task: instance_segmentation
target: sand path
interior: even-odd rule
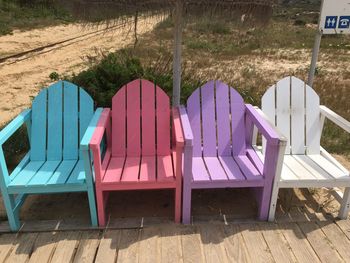
[[[24,109],[29,107],[32,99],[42,87],[50,83],[49,75],[53,72],[70,75],[74,72],[78,72],[88,66],[86,57],[97,56],[103,52],[111,52],[117,50],[133,43],[134,39],[133,32],[133,23],[128,23],[122,27],[115,25],[113,29],[106,30],[104,25],[87,27],[80,24],[76,24],[64,25],[32,30],[23,32],[16,32],[12,35],[0,37],[0,58],[1,58],[21,52],[38,48],[42,46],[57,44],[38,51],[26,54],[20,57],[8,59],[0,63],[0,127],[8,122]],[[138,33],[140,35],[152,30],[157,23],[161,20],[161,17],[157,17],[139,18]]]

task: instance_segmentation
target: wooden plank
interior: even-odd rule
[[[166,156],[158,156],[157,159],[157,176],[158,176],[157,180],[160,181],[171,181],[175,180],[175,178],[173,172],[173,167],[172,160],[170,155]]]
[[[63,121],[64,125],[63,138],[63,159],[67,160],[71,160],[78,159],[78,88],[73,84],[68,82],[64,82],[64,88],[63,92],[64,100],[63,106],[64,105]]]
[[[304,234],[307,238],[316,253],[322,262],[340,262],[342,261],[340,256],[337,251],[333,248],[331,246],[329,241],[322,231],[317,225],[316,223],[312,222],[306,222],[304,223],[300,222],[299,225]]]
[[[198,157],[202,156],[202,141],[201,126],[200,93],[200,88],[197,88],[188,99],[187,102],[187,112],[193,135],[193,156]]]
[[[226,255],[228,259],[228,261],[233,263],[234,262],[240,263],[241,262],[251,262],[247,248],[244,243],[244,240],[238,225],[229,225],[223,227],[224,235],[225,235],[224,240],[224,245],[226,249]]]
[[[16,234],[2,234],[0,237],[0,262],[5,262],[5,261],[10,254],[10,253],[12,249],[16,238]]]
[[[247,179],[248,180],[263,180],[263,177],[251,162],[247,156],[236,156],[234,158],[237,164],[241,170],[243,174]]]
[[[291,77],[291,134],[291,150],[292,154],[305,154],[305,114],[304,110],[305,106],[305,83],[299,79],[295,78],[296,77]]]
[[[290,77],[287,77],[277,82],[276,87],[276,121],[277,127],[281,133],[285,136],[288,141],[287,140],[286,150],[286,154],[290,154],[290,149],[291,151],[290,145],[291,139],[290,128],[291,130],[290,123]]]
[[[165,92],[160,88],[156,85],[156,98],[157,110],[156,108],[157,116],[157,128],[156,126],[157,132],[157,155],[162,155],[160,156],[169,155],[170,153],[170,103],[169,98]]]
[[[121,230],[107,230],[100,242],[95,261],[97,263],[105,263],[112,262],[114,263],[116,259],[117,249],[119,247],[119,243],[121,234]]]
[[[320,101],[319,97],[313,89],[306,84],[306,98],[305,96],[306,104],[306,138],[307,154],[320,154],[320,138],[321,134],[320,117]]]
[[[66,183],[69,184],[84,184],[85,182],[85,172],[84,161],[79,159],[75,167],[71,173],[71,174],[68,179]]]
[[[125,263],[132,262],[138,262],[139,258],[138,250],[139,248],[139,234],[140,230],[136,229],[127,229],[125,230],[121,230],[121,237],[119,245],[119,250],[117,260],[117,262],[121,262]]]
[[[192,263],[205,262],[205,259],[203,247],[201,241],[201,239],[198,228],[194,226],[186,226],[181,229],[181,231],[182,251],[183,257],[185,263]]]
[[[219,159],[226,173],[229,180],[233,180],[242,181],[246,179],[242,173],[238,166],[232,157],[233,156],[221,156],[223,157],[219,157]]]
[[[61,232],[58,241],[56,248],[51,260],[51,263],[71,262],[73,260],[75,252],[80,240],[81,232],[75,231],[74,232],[70,231],[68,232]]]
[[[214,81],[210,81],[204,85],[201,89],[201,97],[202,117],[202,121],[203,143],[203,156],[209,157],[213,157],[217,155],[216,143],[217,139],[216,132],[215,111],[214,96]]]
[[[103,182],[106,183],[112,183],[119,182],[123,171],[125,159],[124,157],[120,158],[121,157],[112,157],[110,161],[106,172],[104,177],[103,178]]]
[[[297,175],[300,180],[317,180],[315,176],[311,173],[301,164],[292,156],[285,156],[284,158],[284,162],[287,167],[296,175]]]
[[[212,224],[210,224],[206,225],[200,226],[201,241],[202,241],[205,258],[206,262],[210,262],[214,263],[221,262],[229,262],[227,258],[223,240],[224,240],[224,234],[221,226]]]
[[[345,262],[350,262],[350,241],[340,228],[335,224],[331,222],[324,222],[318,221],[317,223],[321,228],[327,238],[332,244],[337,251]]]
[[[45,232],[39,234],[35,242],[33,252],[30,257],[29,261],[30,263],[43,262],[49,262],[50,259],[52,255],[56,245],[57,236],[60,235],[56,232]]]
[[[207,168],[210,175],[211,180],[215,181],[216,180],[228,180],[228,179],[224,170],[220,163],[219,159],[216,157],[204,157],[204,160]]]
[[[216,111],[218,144],[218,156],[231,156],[231,138],[230,117],[229,119],[230,113],[229,94],[229,90],[227,85],[219,81],[216,81]]]
[[[348,220],[340,220],[336,221],[336,223],[343,232],[347,237],[350,241],[350,221]]]
[[[80,143],[93,117],[94,113],[94,103],[92,99],[88,93],[83,89],[79,87],[79,149],[80,147]],[[82,151],[79,151],[79,159],[83,159]]]
[[[31,145],[31,150],[30,152],[32,161],[44,161],[46,158],[46,132],[47,110],[47,89],[44,89],[36,96],[32,104],[32,120]]]
[[[349,178],[348,174],[346,174],[340,169],[332,163],[326,159],[326,158],[319,154],[314,154],[316,155],[308,155],[308,157],[324,170],[335,179],[347,179]]]
[[[59,166],[51,177],[47,183],[47,185],[62,184],[64,184],[70,175],[75,166],[77,162],[76,160],[63,160]]]
[[[140,124],[141,120],[140,103],[140,80],[135,80],[127,84],[127,105],[126,109],[127,127],[126,131],[127,133],[127,155],[131,157],[140,156],[141,152],[141,135],[140,133],[141,129]]]
[[[161,249],[161,255],[160,262],[165,262],[172,263],[182,262],[183,260],[181,244],[181,227],[173,224],[170,224],[165,227],[162,227],[160,231],[161,232],[161,236],[159,237],[160,241]]]
[[[268,245],[269,248],[273,257],[276,262],[296,262],[296,259],[288,243],[278,228],[276,224],[266,223],[262,223],[258,225],[260,230],[261,230],[265,240]]]
[[[95,256],[100,242],[99,238],[100,234],[98,231],[87,231],[82,233],[81,239],[76,253],[73,262],[94,262]]]
[[[145,80],[141,80],[141,91],[142,93],[141,104],[142,134],[142,156],[150,156],[155,155],[156,151],[156,133],[155,129],[156,125],[155,116],[156,116],[155,107],[155,86],[152,82]]]
[[[54,173],[56,169],[59,165],[61,161],[48,161],[44,163],[44,164],[39,170],[32,178],[27,184],[27,186],[36,186],[34,185],[41,186],[46,185],[46,184]]]
[[[59,82],[49,87],[48,92],[48,121],[47,119],[48,125],[48,132],[47,137],[48,135],[47,148],[47,160],[62,160],[62,151],[63,147],[62,142],[63,134],[62,136],[63,128],[63,109],[62,94],[63,96],[62,82]]]
[[[276,103],[275,98],[276,86],[274,85],[267,89],[267,90],[262,97],[261,102],[261,108],[265,115],[269,118],[270,122],[274,125],[276,125]],[[263,153],[265,153],[266,145],[266,139],[264,138],[262,138]]]
[[[128,157],[125,162],[124,168],[122,176],[121,181],[126,182],[137,182],[138,180],[140,165],[140,157]]]
[[[140,176],[139,180],[145,182],[154,182],[156,179],[156,157],[154,156],[142,156],[141,163],[140,172]]]
[[[112,134],[116,134],[118,136],[113,136],[112,143],[112,156],[116,157],[125,156],[126,150],[126,86],[124,86],[112,97]]]
[[[37,172],[44,163],[43,161],[30,161],[23,170],[17,174],[17,176],[13,179],[9,185],[10,186],[26,186],[27,184],[31,179]]]
[[[257,231],[258,227],[254,224],[240,224],[239,226],[242,233],[243,238],[250,256],[251,261],[254,262],[273,262],[273,258],[270,252],[269,253],[269,248],[264,239],[261,233],[262,232]]]
[[[26,262],[28,261],[33,250],[34,245],[38,235],[37,233],[23,233],[25,234],[20,234],[20,235],[15,242],[14,246],[11,253],[7,259],[6,262],[12,263],[17,263]]]
[[[192,163],[192,167],[193,181],[210,181],[210,178],[205,165],[204,161],[202,157],[194,157]]]
[[[294,223],[282,223],[284,224],[279,223],[278,225],[280,229],[290,246],[298,262],[306,262],[304,263],[313,262],[320,262],[319,258],[318,257],[312,248],[310,244],[298,226]]]
[[[158,234],[160,234],[160,229],[155,227],[147,227],[149,228],[144,228],[140,230],[139,249],[138,253],[139,257],[139,262],[143,263],[144,262],[146,263],[161,262],[160,260],[161,254],[160,241],[158,237]]]
[[[245,155],[246,146],[245,141],[245,105],[243,99],[238,92],[234,89],[230,87],[230,94],[231,110],[230,108],[231,115],[231,119],[232,141],[232,150],[233,156]]]

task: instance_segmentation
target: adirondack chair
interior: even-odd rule
[[[262,98],[262,111],[273,123],[288,140],[283,161],[282,171],[278,171],[275,178],[273,189],[269,215],[269,221],[274,220],[275,213],[278,194],[280,188],[293,188],[346,187],[339,215],[340,218],[346,218],[348,214],[350,205],[350,179],[349,172],[324,149],[320,145],[320,139],[324,121],[327,118],[348,132],[350,132],[350,123],[326,107],[320,105],[319,97],[312,88],[307,85],[301,80],[294,77],[286,77],[278,82],[267,90]]]
[[[105,204],[106,206],[109,191],[155,189],[175,189],[175,221],[179,223],[181,216],[181,201],[182,179],[181,173],[183,140],[182,131],[177,108],[172,111],[172,126],[173,142],[171,148],[170,131],[171,120],[169,98],[163,90],[150,81],[137,79],[131,82],[121,88],[114,96],[112,100],[112,110],[108,109],[104,110],[95,132],[90,143],[93,152],[96,181],[96,193],[99,225],[103,227],[106,223]],[[100,143],[105,136],[107,147],[102,161]]]
[[[30,145],[30,150],[13,171],[9,175],[2,147],[0,149],[0,186],[11,230],[16,231],[20,228],[19,213],[20,208],[28,194],[40,194],[74,192],[87,192],[90,208],[90,213],[92,225],[97,225],[97,219],[92,172],[89,153],[89,142],[102,110],[98,109],[94,112],[93,100],[84,90],[71,83],[64,81],[60,81],[41,91],[33,101],[32,108],[24,111],[4,128],[0,133],[0,145],[7,141],[19,127],[26,123]]]
[[[273,178],[275,174],[278,155],[283,143],[271,125],[259,115],[253,106],[244,104],[243,99],[236,90],[219,81],[211,81],[194,91],[187,101],[187,111],[184,106],[180,106],[180,115],[185,141],[184,151],[183,223],[190,224],[191,210],[191,194],[193,189],[224,188],[234,188],[251,187],[256,191],[259,208],[259,217],[262,221],[267,219],[272,187]],[[267,140],[267,157],[261,162],[252,146],[253,127],[257,127]]]

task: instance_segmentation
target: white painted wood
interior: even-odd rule
[[[297,174],[296,174],[289,168],[284,159],[284,161],[281,173],[280,181],[299,181],[300,179]],[[287,157],[286,155],[285,157]]]
[[[324,116],[349,133],[350,133],[350,122],[345,119],[330,109],[325,106],[321,105],[320,108],[321,114]]]
[[[273,85],[266,91],[262,98],[261,107],[262,107],[262,111],[264,114],[275,127],[276,125],[275,117],[276,113],[275,94],[276,91],[275,86],[276,85]],[[266,139],[264,138],[262,138],[263,153],[265,153],[266,145]]]
[[[306,104],[306,150],[307,154],[320,154],[320,133],[321,129],[320,124],[320,109],[319,96],[315,92],[310,86],[306,85],[306,98],[305,96]]]
[[[286,180],[287,181],[280,181],[278,185],[280,189],[281,188],[320,188],[324,187],[328,188],[339,187],[349,187],[350,183],[350,181],[348,180],[334,180],[330,181],[326,180],[320,181],[322,180],[294,180],[290,181]]]
[[[293,171],[294,174],[296,174],[300,181],[301,180],[317,180],[317,178],[311,173],[301,164],[294,158],[295,157],[291,155],[289,156],[285,156],[285,163],[288,167],[289,169]]]
[[[336,166],[345,174],[350,176],[350,172],[339,162],[330,154],[321,146],[321,155]]]
[[[290,154],[290,138],[291,140],[290,133],[290,77],[287,77],[277,82],[276,87],[276,123],[277,127],[281,132],[287,139],[288,140],[286,148],[286,154]]]
[[[350,187],[346,188],[343,197],[343,203],[342,201],[341,206],[338,217],[342,219],[347,219],[347,218],[349,214],[350,206]]]
[[[291,132],[291,154],[305,154],[305,110],[305,83],[299,79],[295,78],[296,77],[291,77],[291,128],[290,126]]]
[[[334,178],[318,165],[314,162],[307,156],[303,155],[293,155],[294,158],[306,169],[311,173],[312,173],[317,180],[335,180]]]
[[[346,174],[326,158],[319,154],[317,155],[309,155],[307,156],[311,159],[318,165],[334,178],[338,180],[348,180],[349,178],[348,174]]]

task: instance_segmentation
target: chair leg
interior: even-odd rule
[[[276,208],[277,204],[278,195],[279,191],[279,189],[277,186],[273,188],[272,192],[270,205],[269,212],[268,221],[270,222],[274,221],[275,217]]]
[[[176,187],[175,192],[175,223],[180,223],[181,221],[181,190],[181,185],[178,187]]]
[[[90,210],[91,222],[92,226],[98,226],[98,222],[97,215],[96,205],[95,198],[94,189],[88,189],[87,194],[88,192],[88,198]]]
[[[17,231],[20,229],[21,225],[19,218],[19,208],[17,208],[17,211],[14,211],[15,207],[15,201],[13,195],[11,195],[7,193],[3,193],[3,198],[5,207],[7,214],[10,227],[11,231]]]
[[[343,197],[343,199],[339,213],[339,218],[343,219],[347,219],[349,213],[350,205],[350,187],[346,188]]]
[[[96,191],[97,206],[98,214],[98,218],[99,226],[105,226],[106,224],[105,206],[105,202],[104,198],[103,191],[97,190],[99,191]]]
[[[190,186],[184,184],[183,195],[183,217],[182,215],[183,224],[190,224],[191,222],[191,198],[192,190]]]
[[[268,219],[269,209],[271,198],[271,186],[265,185],[261,191],[260,197],[259,216],[259,220],[260,220],[264,221]]]

